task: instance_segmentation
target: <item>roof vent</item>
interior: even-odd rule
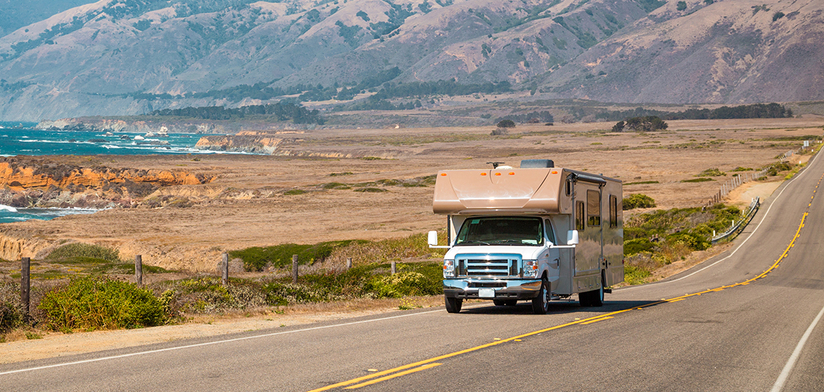
[[[520,168],[554,168],[554,161],[547,159],[529,159],[527,160],[522,160],[521,163]]]

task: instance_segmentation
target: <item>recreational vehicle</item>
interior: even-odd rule
[[[536,159],[522,161],[519,169],[492,162],[494,168],[439,171],[436,178],[433,207],[434,213],[446,215],[448,246],[437,246],[437,231],[428,232],[429,247],[448,248],[443,263],[443,282],[446,308],[449,313],[459,313],[464,299],[491,299],[498,306],[514,306],[521,300],[530,301],[533,313],[543,314],[548,311],[550,300],[568,298],[576,294],[581,306],[600,306],[609,287],[623,281],[622,182],[616,179],[564,168],[556,168],[551,160]]]

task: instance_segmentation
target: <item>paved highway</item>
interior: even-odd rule
[[[444,309],[423,309],[338,322],[254,332],[226,337],[172,343],[0,366],[0,390],[87,390],[264,390],[291,391],[356,389],[367,391],[432,390],[678,390],[695,391],[726,390],[824,391],[824,320],[824,269],[824,195],[815,196],[824,178],[824,158],[818,156],[793,180],[781,186],[765,204],[732,250],[661,283],[615,290],[601,308],[580,308],[576,302],[554,302],[548,315],[532,315],[528,305],[504,309],[485,304],[469,306],[460,314],[447,314]]]

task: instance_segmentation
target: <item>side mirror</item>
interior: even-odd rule
[[[437,246],[438,240],[437,231],[429,231],[428,234],[428,245],[431,246]]]
[[[569,230],[568,233],[567,240],[567,244],[570,245],[577,245],[579,242],[579,234],[577,230]]]

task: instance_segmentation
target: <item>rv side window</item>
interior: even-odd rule
[[[613,195],[609,195],[609,228],[618,228],[618,201],[617,196]]]
[[[583,231],[585,228],[584,224],[585,216],[585,205],[583,201],[576,201],[575,221],[576,219],[575,225],[577,230]]]
[[[569,180],[565,181],[564,189],[566,197],[571,195],[571,180],[567,179]]]
[[[553,244],[557,244],[551,222],[547,219],[545,222],[546,234],[549,241]]]
[[[599,191],[589,190],[587,192],[587,225],[591,227],[601,225],[600,196]]]

